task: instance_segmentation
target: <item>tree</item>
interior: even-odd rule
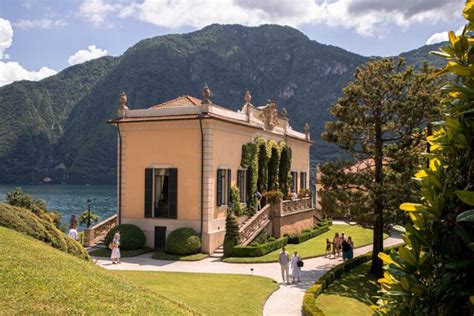
[[[226,231],[224,241],[224,256],[228,257],[232,256],[234,246],[238,245],[239,241],[239,227],[236,218],[232,213],[233,212],[229,212],[227,213],[226,222]]]
[[[474,264],[474,73],[474,37],[472,33],[474,26],[474,0],[467,0],[464,10],[464,17],[469,21],[461,35],[456,36],[454,32],[449,32],[449,46],[443,48],[435,54],[447,59],[448,63],[438,74],[448,73],[451,77],[452,81],[441,89],[449,94],[441,102],[442,121],[433,122],[433,134],[427,137],[429,144],[428,165],[417,172],[415,178],[421,189],[422,198],[413,203],[402,203],[399,208],[408,213],[411,222],[405,225],[403,236],[406,244],[397,251],[392,250],[389,255],[378,254],[385,264],[386,273],[380,281],[382,290],[382,297],[378,302],[377,313],[393,315],[474,315],[474,275],[472,271]]]
[[[99,216],[91,211],[90,210],[86,210],[81,213],[79,223],[85,225],[86,225],[87,228],[90,228],[91,223],[96,222],[99,220]]]
[[[418,71],[414,71],[412,67],[405,67],[404,60],[383,59],[372,61],[357,69],[354,80],[343,90],[343,95],[330,110],[337,120],[333,122],[327,122],[322,136],[324,140],[336,143],[340,147],[347,150],[359,161],[366,160],[370,166],[363,171],[354,173],[355,181],[353,188],[349,182],[348,190],[354,190],[358,192],[358,197],[354,194],[348,194],[347,198],[350,203],[364,207],[372,207],[374,220],[372,273],[382,276],[382,262],[376,255],[383,250],[383,212],[386,206],[386,193],[384,185],[384,166],[391,167],[398,163],[399,153],[407,151],[418,145],[422,139],[422,134],[421,128],[433,111],[434,106],[438,100],[435,87],[435,80],[430,69],[425,65]]]

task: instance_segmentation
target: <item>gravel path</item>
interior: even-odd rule
[[[301,273],[301,282],[296,284],[283,284],[278,263],[241,264],[231,263],[224,263],[218,258],[210,257],[196,262],[174,261],[169,261],[152,259],[150,253],[136,257],[128,258],[123,258],[121,265],[113,265],[110,259],[98,258],[94,258],[97,264],[104,268],[112,270],[160,271],[180,272],[208,273],[257,275],[270,278],[278,282],[281,287],[273,293],[265,303],[263,313],[265,315],[301,315],[304,292],[308,288],[329,269],[343,261],[339,258],[335,259],[320,257],[304,260],[304,266]],[[384,247],[402,243],[401,237],[393,233],[392,236],[384,240]],[[354,255],[357,256],[372,251],[372,245],[366,246],[354,249]]]

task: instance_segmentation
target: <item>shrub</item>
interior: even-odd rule
[[[142,248],[146,242],[146,238],[142,230],[138,226],[131,224],[120,224],[111,229],[107,234],[104,240],[104,244],[107,245],[112,242],[115,232],[119,231],[121,236],[120,239],[120,248],[124,250],[134,250]]]
[[[228,257],[233,255],[232,254],[234,246],[238,245],[239,241],[239,229],[237,221],[234,215],[230,212],[228,212],[226,219],[226,231],[224,241],[224,256]]]
[[[60,250],[71,254],[82,259],[88,260],[89,256],[82,246],[77,242],[64,235],[64,233],[57,228],[54,223],[39,217],[29,210],[24,208],[17,207],[5,204],[0,204],[0,226],[2,226],[19,232],[44,242]]]
[[[240,204],[240,192],[239,188],[235,185],[234,184],[231,188],[230,200],[229,211],[233,213],[234,215],[238,216],[242,215],[243,211]]]
[[[288,239],[288,243],[291,244],[298,244],[315,237],[320,235],[328,231],[329,231],[329,227],[327,225],[323,225],[325,226],[318,227],[312,230],[306,230],[302,233],[298,235],[294,235],[289,237]]]
[[[166,251],[173,254],[182,255],[187,255],[196,254],[200,252],[201,246],[201,241],[199,236],[197,232],[191,228],[179,228],[175,230],[170,233],[166,240]]]
[[[309,189],[302,189],[298,192],[298,196],[299,198],[308,197],[310,196],[311,192]]]
[[[259,257],[282,247],[286,245],[288,238],[286,237],[282,237],[274,241],[261,244],[257,246],[235,246],[232,251],[232,255],[236,257]]]
[[[265,192],[264,195],[266,197],[266,201],[272,203],[274,203],[282,199],[283,197],[283,193],[279,191],[267,191],[269,192]]]

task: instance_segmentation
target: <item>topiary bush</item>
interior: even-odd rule
[[[189,255],[199,253],[201,246],[201,241],[199,236],[197,232],[191,228],[178,228],[170,233],[166,240],[166,252],[179,255]]]
[[[114,236],[117,231],[119,231],[121,236],[120,239],[120,248],[124,250],[134,250],[142,248],[146,242],[146,238],[142,230],[138,226],[131,224],[120,224],[111,229],[107,234],[104,240],[104,244],[107,245],[112,242]]]

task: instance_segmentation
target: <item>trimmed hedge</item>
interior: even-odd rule
[[[83,247],[76,241],[67,236],[52,223],[37,216],[31,211],[27,209],[13,206],[6,204],[0,204],[0,226],[8,228],[32,237],[36,239],[44,242],[64,252],[68,253],[85,260],[89,260],[89,256]]]
[[[118,231],[120,231],[120,248],[124,250],[136,250],[142,248],[146,242],[146,238],[142,230],[138,226],[131,224],[120,224],[111,229],[107,234],[104,240],[104,244],[107,245],[113,241],[114,234]]]
[[[303,302],[303,309],[304,315],[309,316],[324,316],[323,311],[318,308],[316,302],[316,298],[336,279],[340,278],[342,274],[354,268],[359,265],[364,263],[372,259],[372,252],[354,258],[336,266],[331,269],[327,272],[313,284],[310,288],[305,291]],[[384,248],[384,252],[387,253],[394,249],[398,249],[401,245],[396,245],[390,247]]]
[[[298,235],[290,235],[288,238],[288,243],[291,244],[298,244],[303,242],[329,231],[329,227],[326,225],[322,226],[318,226],[312,230],[308,232],[304,232]]]
[[[280,248],[284,246],[288,243],[288,237],[282,237],[273,241],[263,244],[256,246],[235,246],[232,252],[232,256],[237,257],[259,257]]]
[[[191,228],[182,227],[172,231],[169,235],[166,240],[166,252],[173,254],[180,255],[190,255],[199,253],[201,248],[201,241],[199,236],[197,232]]]

